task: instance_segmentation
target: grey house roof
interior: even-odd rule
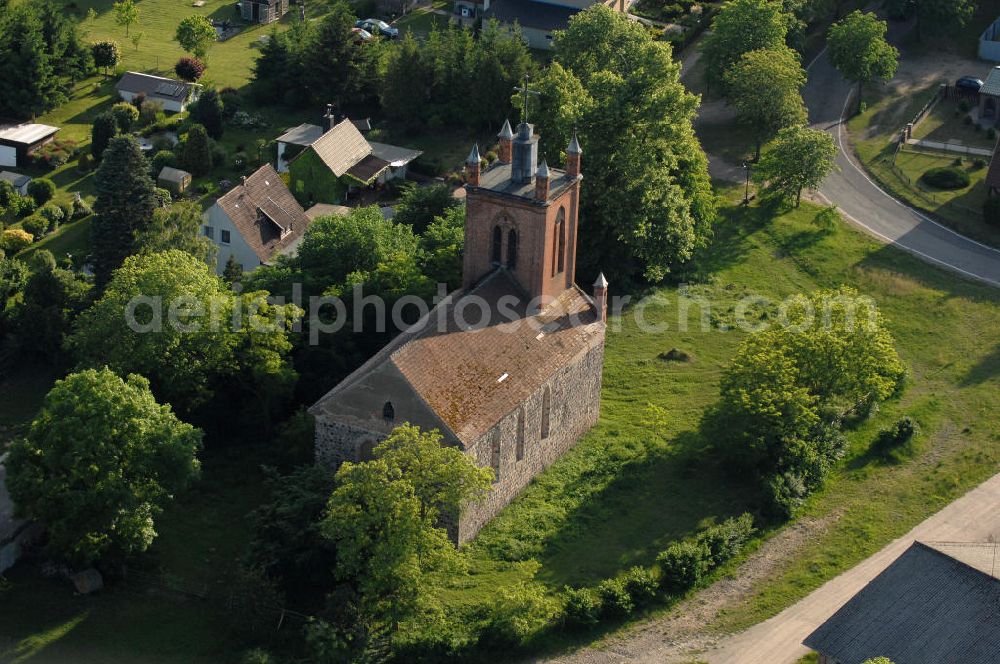
[[[512,24],[516,22],[522,27],[542,30],[547,32],[566,29],[570,17],[582,10],[580,8],[559,6],[535,0],[494,0],[484,15],[486,20],[493,18],[504,24]]]
[[[923,543],[916,542],[826,622],[804,640],[804,644],[840,664],[859,664],[870,657],[883,656],[899,664],[994,664],[1000,661],[1000,580]]]
[[[16,173],[8,171],[0,171],[0,181],[6,181],[16,188],[20,188],[30,182],[32,178],[26,175]]]
[[[993,67],[985,80],[983,85],[979,92],[982,94],[993,96],[1000,96],[1000,66]]]
[[[145,94],[146,98],[152,100],[161,100],[182,102],[188,99],[192,90],[199,86],[194,84],[158,76],[130,71],[125,73],[116,85],[116,91],[138,94]]]
[[[50,137],[59,131],[58,127],[35,123],[9,123],[0,122],[0,142],[11,145],[32,146]]]

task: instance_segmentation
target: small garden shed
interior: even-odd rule
[[[169,191],[174,194],[180,194],[187,190],[192,181],[192,175],[185,171],[171,167],[165,165],[160,172],[157,178],[157,185]]]

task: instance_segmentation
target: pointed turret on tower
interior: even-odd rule
[[[596,311],[598,316],[602,321],[606,322],[607,318],[607,294],[609,284],[603,272],[601,272],[594,284],[593,298],[595,303]]]
[[[581,173],[581,165],[582,149],[579,142],[575,131],[566,151],[567,156],[566,163],[566,174],[572,177],[578,177]]]
[[[468,184],[479,187],[481,174],[481,158],[478,147],[475,143],[466,161],[466,175]]]
[[[507,164],[511,163],[512,157],[512,142],[514,135],[509,120],[505,119],[504,125],[498,135],[498,160],[502,163]]]

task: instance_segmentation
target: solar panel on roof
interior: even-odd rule
[[[176,96],[182,86],[172,83],[165,82],[159,84],[156,89],[156,93],[161,94],[168,96]]]

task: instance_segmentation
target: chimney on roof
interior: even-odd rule
[[[466,175],[467,183],[471,186],[477,187],[480,185],[481,167],[481,158],[477,144],[475,144],[472,149],[466,161]]]
[[[242,177],[241,175],[240,182],[241,186],[245,187],[246,186],[247,178],[244,174]]]
[[[566,171],[567,175],[571,177],[578,177],[581,173],[581,164],[582,150],[575,132],[567,148]]]
[[[594,284],[593,296],[595,304],[597,316],[603,322],[607,322],[607,290],[609,284],[602,271]]]
[[[544,157],[541,164],[538,168],[535,177],[535,200],[544,201],[548,199],[550,184],[550,172]]]
[[[511,180],[517,183],[524,184],[530,183],[535,174],[537,166],[538,136],[534,134],[532,125],[523,121],[519,126],[517,134],[512,143],[512,159]]]
[[[510,125],[509,120],[505,119],[504,125],[498,135],[498,160],[505,165],[511,163],[512,157],[512,148],[513,132]]]
[[[336,124],[336,116],[333,109],[333,104],[326,104],[326,113],[322,119],[322,124],[323,132],[325,133],[331,130]]]

